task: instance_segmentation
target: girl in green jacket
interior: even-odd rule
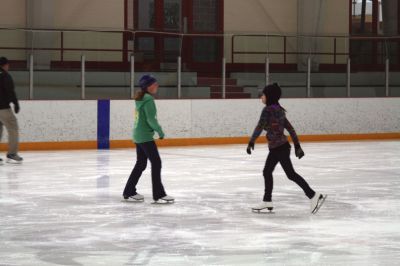
[[[151,163],[153,198],[156,203],[170,203],[174,201],[173,197],[167,195],[164,189],[161,179],[161,159],[154,138],[155,131],[157,132],[160,139],[164,139],[164,134],[157,120],[157,112],[153,96],[157,93],[158,88],[158,84],[155,78],[149,75],[145,75],[140,78],[139,84],[141,88],[141,91],[137,92],[135,96],[136,109],[135,116],[135,121],[133,133],[133,140],[136,145],[137,160],[125,187],[123,194],[125,201],[143,201],[144,197],[136,192],[136,186],[143,172],[146,168],[148,158]]]

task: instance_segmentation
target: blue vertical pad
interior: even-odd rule
[[[98,100],[98,105],[97,134],[97,143],[98,149],[109,149],[110,147],[110,100]]]

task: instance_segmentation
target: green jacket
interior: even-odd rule
[[[164,133],[162,129],[157,120],[157,112],[155,104],[154,99],[150,94],[146,93],[141,101],[136,101],[135,120],[134,128],[133,133],[133,141],[136,143],[142,143],[149,142],[154,140],[154,133],[157,132],[161,139],[164,137]]]

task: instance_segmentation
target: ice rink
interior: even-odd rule
[[[246,155],[245,145],[164,148],[160,149],[163,165],[163,182],[168,194],[176,198],[175,205],[152,205],[150,171],[146,170],[138,186],[138,192],[145,196],[145,203],[121,203],[121,194],[135,161],[135,149],[40,152],[22,152],[24,165],[0,165],[0,265],[182,265],[394,265],[400,262],[400,141],[304,143],[305,158],[299,160],[292,155],[295,168],[309,183],[314,190],[328,194],[328,199],[317,215],[309,215],[309,201],[298,187],[286,178],[279,165],[275,170],[273,199],[276,214],[253,214],[250,208],[261,201],[264,187],[262,171],[267,153],[266,144],[257,144],[253,156]]]

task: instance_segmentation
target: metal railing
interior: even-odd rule
[[[231,40],[230,63],[225,58],[221,58],[220,66],[221,78],[221,98],[227,98],[227,79],[233,65],[240,64],[234,56],[256,55],[263,58],[263,62],[258,64],[264,65],[264,84],[269,84],[271,80],[271,72],[276,64],[295,64],[288,60],[289,56],[303,56],[306,63],[306,97],[312,97],[312,66],[311,57],[320,56],[332,56],[328,64],[345,66],[346,82],[346,96],[351,97],[351,77],[352,67],[355,63],[352,57],[351,48],[351,41],[362,41],[371,42],[372,46],[376,46],[373,56],[379,57],[385,76],[385,96],[390,96],[390,70],[396,69],[400,63],[400,55],[398,55],[397,63],[393,64],[389,57],[388,46],[393,43],[398,45],[400,51],[400,36],[386,37],[360,37],[338,36],[302,36],[259,34],[185,34],[165,32],[123,31],[95,30],[80,30],[26,29],[0,29],[0,32],[16,30],[33,34],[47,32],[59,35],[58,47],[35,47],[32,43],[31,47],[11,46],[0,47],[0,50],[26,51],[28,55],[29,83],[29,99],[34,99],[34,74],[35,58],[34,53],[46,51],[57,52],[61,62],[67,63],[72,61],[67,59],[67,52],[80,52],[80,65],[76,64],[72,67],[80,70],[80,99],[87,99],[86,73],[88,68],[87,52],[93,52],[103,53],[116,52],[122,54],[122,60],[109,62],[106,63],[127,63],[123,66],[129,69],[129,97],[133,99],[135,88],[135,67],[136,63],[135,52],[141,51],[134,44],[136,35],[143,34],[159,34],[167,36],[173,36],[181,38],[179,51],[176,61],[176,78],[177,98],[182,98],[182,74],[185,70],[183,38],[190,37],[224,37],[226,41]],[[122,49],[116,48],[74,47],[77,43],[70,43],[65,36],[66,32],[76,33],[122,34],[123,42],[127,42],[124,35],[129,34],[132,38],[132,47],[124,44]],[[239,38],[245,38],[245,42],[251,42],[255,38],[265,38],[266,50],[243,50],[237,49],[237,42],[244,42]],[[322,42],[331,51],[320,51],[314,47],[312,42]],[[289,47],[294,40],[297,46],[300,42],[305,41],[307,45],[300,49]],[[271,57],[278,54],[283,58],[280,62]],[[282,40],[277,45],[271,46],[272,40]],[[362,52],[357,55],[363,56]]]
[[[376,46],[380,44],[383,49],[378,49],[375,46],[374,56],[385,58],[385,63],[388,53],[387,48],[389,43],[394,43],[400,45],[400,36],[392,36],[388,37],[380,36],[379,37],[373,36],[316,36],[284,35],[258,34],[233,34],[231,37],[231,45],[232,49],[231,54],[231,62],[236,64],[235,55],[258,55],[263,56],[280,55],[284,58],[282,61],[276,63],[287,64],[288,55],[323,56],[321,55],[332,56],[332,61],[329,63],[336,65],[338,56],[350,56],[353,54],[349,51],[353,41],[359,41],[370,42]],[[330,47],[333,47],[331,51],[325,52],[318,51],[318,48],[302,49],[291,49],[288,47],[289,39],[295,39],[296,42],[303,41],[311,41],[323,43],[328,47],[327,43],[331,42]],[[259,38],[257,39],[264,38],[267,49],[256,51],[244,51],[236,48],[237,44],[239,38],[246,38],[247,43],[252,41],[250,39]],[[281,39],[283,44],[280,48],[280,51],[271,51],[270,43],[274,40],[278,40]],[[342,43],[344,52],[338,51],[338,43]],[[400,66],[400,52],[399,50],[398,59],[398,63]],[[357,55],[370,55],[372,54],[367,54],[357,53]]]

